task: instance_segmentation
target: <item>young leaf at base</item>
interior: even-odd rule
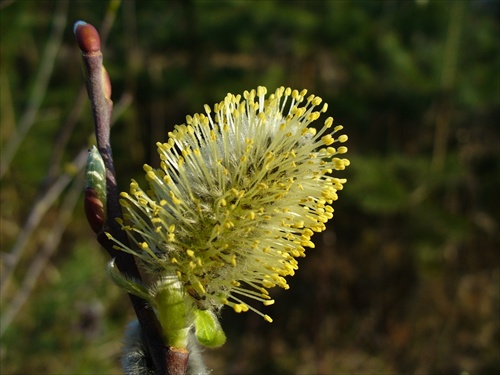
[[[197,339],[201,344],[205,346],[214,348],[222,346],[225,342],[226,338],[225,334],[220,325],[217,318],[214,313],[209,310],[203,310],[195,309],[195,334]]]

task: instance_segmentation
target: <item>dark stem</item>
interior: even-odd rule
[[[111,87],[108,76],[102,64],[103,58],[100,48],[99,35],[93,26],[80,21],[75,24],[75,35],[82,51],[85,69],[87,89],[92,108],[98,149],[104,161],[106,169],[107,197],[107,213],[103,231],[98,234],[97,238],[99,242],[115,260],[117,266],[121,273],[130,278],[141,281],[141,276],[133,256],[127,253],[114,249],[114,242],[107,238],[104,232],[108,232],[116,239],[124,244],[128,244],[127,236],[116,221],[116,218],[122,218],[122,212],[119,202],[119,193],[117,185],[110,141],[110,128],[113,103],[110,99]],[[177,354],[167,348],[163,342],[160,325],[153,310],[145,300],[134,295],[128,294],[141,327],[143,338],[155,367],[156,375],[181,375],[186,373],[188,353],[181,353]]]
[[[168,374],[173,375],[184,375],[188,366],[189,352],[187,349],[168,347],[166,354],[166,365]]]

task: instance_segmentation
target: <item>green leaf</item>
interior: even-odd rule
[[[225,342],[226,338],[225,334],[220,325],[217,318],[214,313],[208,310],[203,310],[195,309],[195,332],[197,340],[203,345],[209,347],[213,348],[222,346]]]

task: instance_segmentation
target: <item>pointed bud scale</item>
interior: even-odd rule
[[[117,285],[122,288],[129,293],[136,295],[145,300],[150,302],[151,298],[147,289],[139,280],[135,280],[127,277],[121,273],[116,265],[114,257],[108,264],[107,272],[110,277],[115,283]]]
[[[101,232],[106,219],[106,180],[104,163],[100,154],[96,147],[94,145],[89,151],[87,162],[85,178],[85,188],[84,207],[88,222],[95,233]]]
[[[100,199],[105,203],[106,199],[106,172],[104,162],[98,150],[94,145],[89,150],[86,167],[85,182],[85,188],[92,188],[96,190],[98,194]]]
[[[111,100],[112,87],[109,76],[106,69],[103,66],[102,68],[102,73],[101,71],[102,77],[102,87],[104,95],[106,99]]]
[[[77,41],[80,48],[82,52],[86,54],[91,53],[96,53],[100,51],[100,38],[98,33],[94,26],[83,21],[77,21],[74,25],[73,30]]]

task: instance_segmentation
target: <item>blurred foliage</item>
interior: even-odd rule
[[[1,152],[18,131],[18,121],[27,110],[46,45],[51,42],[55,12],[67,5],[65,30],[46,92],[33,124],[1,182],[1,223],[2,273],[8,264],[9,254],[35,201],[61,173],[76,173],[71,163],[79,150],[88,146],[93,126],[88,102],[76,116],[75,127],[68,127],[82,84],[80,55],[72,34],[72,23],[81,18],[97,26],[119,5],[105,48],[105,63],[113,83],[113,98],[117,107],[130,95],[134,100],[117,120],[112,138],[119,182],[125,191],[131,177],[141,179],[143,162],[156,164],[155,141],[166,139],[167,132],[187,115],[202,111],[203,105],[220,101],[228,91],[238,93],[257,86],[307,88],[330,104],[329,114],[346,125],[351,166],[345,174],[349,181],[335,206],[337,215],[326,232],[316,237],[316,249],[309,250],[288,291],[275,290],[276,304],[266,311],[275,321],[270,325],[254,314],[223,311],[222,324],[229,338],[224,348],[204,352],[215,374],[319,374],[346,373],[491,374],[500,372],[499,162],[500,67],[500,7],[497,1],[384,0],[380,1],[134,1],[111,2],[83,0],[66,1],[0,1],[0,92]],[[57,250],[48,260],[32,294],[0,339],[1,374],[82,373],[119,373],[118,359],[123,328],[133,315],[127,299],[105,276],[106,258],[86,226],[80,201]],[[38,250],[58,222],[61,198],[49,209],[31,239],[2,298],[2,313],[8,308]]]

